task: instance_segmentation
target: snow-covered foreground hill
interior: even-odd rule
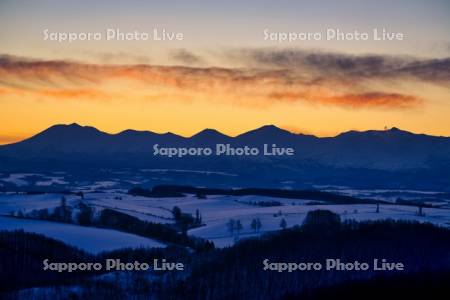
[[[104,251],[109,251],[127,247],[164,247],[164,244],[158,242],[153,240],[135,235],[113,230],[89,227],[38,220],[22,219],[7,217],[0,217],[0,230],[11,230],[22,229],[27,232],[32,232],[41,234],[61,241],[91,253],[98,253]]]
[[[238,239],[255,236],[262,233],[281,229],[280,224],[284,218],[288,227],[302,224],[307,213],[312,210],[319,209],[325,209],[338,213],[342,220],[354,219],[359,221],[383,219],[414,220],[421,222],[429,222],[442,226],[450,226],[450,210],[446,208],[423,208],[424,216],[418,216],[418,207],[393,204],[382,204],[377,214],[375,204],[331,205],[319,201],[286,199],[256,196],[209,196],[205,199],[200,199],[191,194],[185,197],[163,198],[151,198],[127,195],[124,190],[111,190],[100,192],[85,192],[83,201],[94,208],[97,212],[107,208],[113,209],[136,217],[146,221],[168,224],[175,222],[171,211],[176,205],[184,213],[195,215],[197,210],[201,215],[204,226],[190,230],[189,234],[213,241],[218,248],[231,245]],[[83,227],[75,225],[59,224],[40,221],[20,220],[5,218],[0,218],[0,229],[22,228],[27,231],[38,232],[90,251],[96,252],[124,247],[135,247],[143,245],[150,247],[163,246],[159,243],[145,238],[110,230]],[[53,208],[59,205],[62,195],[58,194],[26,195],[4,194],[0,196],[0,213],[5,214],[15,211],[29,212],[34,209]],[[226,224],[230,219],[239,220],[242,225],[242,231],[232,233],[228,231]],[[262,227],[257,234],[251,227],[251,221],[256,218],[260,219]],[[82,199],[78,196],[72,195],[66,197],[67,203],[74,206]],[[280,205],[267,207],[255,205],[261,201],[267,202],[276,201]]]

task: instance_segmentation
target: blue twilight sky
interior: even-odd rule
[[[154,62],[163,64],[168,61],[164,54],[171,48],[181,48],[207,52],[220,51],[226,48],[265,47],[315,49],[321,49],[351,53],[402,54],[425,57],[446,57],[450,52],[450,0],[421,1],[417,0],[383,1],[285,1],[144,1],[140,0],[124,1],[51,1],[1,0],[0,5],[0,49],[2,53],[24,56],[87,59],[97,52],[131,52],[150,57]],[[185,39],[181,42],[162,43],[122,42],[57,44],[43,41],[43,29],[58,32],[89,32],[102,31],[107,28],[118,28],[125,31],[130,30],[150,31],[155,28],[184,33]],[[264,41],[263,32],[266,28],[274,32],[322,32],[329,28],[336,28],[346,31],[371,31],[375,28],[404,33],[407,38],[403,41],[388,42],[360,41],[310,41],[290,43],[279,43],[272,41]]]

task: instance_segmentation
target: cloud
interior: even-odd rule
[[[126,63],[131,64],[147,64],[151,63],[151,59],[147,55],[131,53],[127,52],[102,52],[86,51],[82,51],[80,54],[88,58],[94,58],[94,60],[103,64],[118,64],[118,63],[122,64]]]
[[[203,65],[205,64],[204,59],[200,56],[196,55],[193,53],[185,49],[177,49],[179,50],[175,50],[170,53],[170,58],[176,62],[191,66],[196,65]]]
[[[317,103],[327,105],[333,105],[350,108],[397,108],[410,108],[419,106],[422,102],[420,98],[415,96],[396,93],[373,92],[356,94],[328,95],[322,95],[318,93],[277,92],[270,94],[271,98],[278,101],[290,101],[294,102],[302,99],[311,103],[312,104]]]
[[[352,94],[347,94],[339,96],[331,97],[326,99],[322,99],[322,101],[327,103],[340,105],[342,106],[359,107],[363,106],[368,107],[386,107],[407,108],[417,106],[422,103],[422,99],[411,95],[407,95],[394,93],[370,92],[372,93]]]
[[[231,68],[173,66],[157,66],[148,64],[128,65],[92,64],[68,61],[43,61],[4,55],[0,57],[0,96],[30,97],[69,100],[79,99],[96,100],[115,99],[153,101],[160,99],[166,101],[194,101],[199,99],[212,105],[217,102],[250,107],[263,107],[283,103],[299,103],[338,106],[350,109],[404,109],[413,108],[424,103],[423,99],[410,93],[394,92],[374,87],[364,79],[378,77],[385,79],[381,74],[398,74],[414,74],[415,78],[426,78],[432,81],[445,81],[447,71],[440,61],[416,61],[412,62],[395,58],[367,57],[354,57],[343,55],[308,54],[296,52],[275,52],[271,53],[251,51],[243,56],[250,56],[259,67]]]
[[[249,67],[260,68],[283,68],[302,73],[306,73],[317,77],[338,78],[342,80],[387,79],[393,79],[406,78],[425,81],[438,84],[448,84],[450,81],[450,58],[436,59],[420,59],[412,57],[373,55],[353,55],[347,54],[316,51],[294,50],[258,49],[242,49],[228,51],[226,55],[230,61],[243,63]]]

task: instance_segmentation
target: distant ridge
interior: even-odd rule
[[[31,138],[46,133],[52,132],[53,133],[61,132],[63,130],[67,133],[74,134],[91,132],[91,134],[96,134],[96,133],[113,136],[143,136],[147,135],[162,136],[170,136],[189,139],[190,138],[198,138],[203,137],[214,138],[218,137],[227,138],[239,138],[253,136],[283,136],[295,135],[306,136],[314,138],[334,138],[342,136],[349,136],[361,134],[375,135],[388,133],[389,134],[405,134],[426,136],[444,138],[450,138],[446,136],[438,136],[419,133],[414,133],[394,127],[382,130],[367,130],[363,131],[351,130],[340,133],[334,136],[326,137],[318,137],[311,134],[295,133],[272,124],[268,125],[264,125],[255,129],[244,132],[233,137],[225,134],[213,128],[206,128],[196,133],[189,137],[182,136],[171,132],[161,133],[145,130],[126,129],[117,133],[106,133],[92,126],[83,126],[76,123],[69,124],[56,124],[29,138]],[[24,140],[16,142],[17,143],[24,141]]]
[[[266,186],[282,187],[284,182],[293,182],[298,187],[304,187],[315,183],[341,186],[356,185],[374,188],[383,188],[387,186],[404,189],[409,188],[442,189],[447,190],[450,185],[450,138],[411,133],[394,127],[386,130],[348,131],[332,137],[320,137],[295,133],[269,124],[232,137],[213,129],[205,129],[190,137],[185,137],[171,133],[157,133],[149,131],[126,130],[113,134],[103,132],[91,126],[84,126],[74,123],[67,125],[55,125],[25,140],[12,144],[0,146],[0,173],[11,172],[27,172],[32,173],[50,170],[68,170],[85,171],[94,168],[96,172],[103,169],[107,174],[116,168],[130,172],[134,169],[161,169],[200,170],[196,174],[206,171],[211,171],[232,174],[236,176],[217,179],[208,172],[200,179],[180,173],[176,183],[197,182],[201,186],[208,182],[215,185],[248,186]],[[256,156],[194,156],[178,158],[170,158],[153,154],[156,143],[161,147],[188,148],[215,148],[217,144],[229,144],[232,148],[247,147],[257,148],[262,152]],[[266,156],[262,155],[264,143],[270,146],[294,148],[295,152],[294,156]]]
[[[205,129],[190,137],[185,137],[171,133],[158,133],[147,131],[126,130],[113,134],[103,132],[91,126],[84,126],[75,123],[67,125],[55,125],[25,140],[12,144],[0,146],[0,172],[7,170],[29,170],[34,171],[36,166],[43,169],[87,168],[94,166],[101,169],[124,168],[143,168],[198,170],[209,170],[235,174],[244,174],[253,181],[277,182],[286,181],[304,182],[323,181],[336,183],[379,182],[403,187],[423,185],[430,186],[450,186],[450,138],[411,133],[394,127],[388,130],[348,131],[333,137],[320,137],[295,133],[272,125],[268,125],[231,137],[213,129]],[[261,151],[255,156],[189,156],[178,158],[154,155],[154,147],[158,143],[158,147],[171,148],[215,148],[217,144],[227,144],[233,148],[246,147],[257,148]],[[264,156],[263,149],[265,144],[278,147],[291,148],[296,152],[293,156]]]

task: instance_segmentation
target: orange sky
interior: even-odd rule
[[[299,132],[306,132],[321,136],[332,135],[351,129],[378,129],[395,126],[407,130],[438,135],[450,135],[450,116],[449,91],[446,79],[422,77],[418,74],[399,71],[368,74],[355,76],[344,70],[335,70],[331,67],[317,75],[316,66],[294,66],[290,69],[262,66],[258,69],[252,68],[224,68],[139,65],[106,65],[59,61],[42,61],[4,55],[0,64],[0,93],[2,129],[0,143],[13,142],[29,136],[54,124],[75,122],[85,125],[91,125],[108,132],[118,132],[125,129],[151,130],[158,132],[171,131],[182,135],[189,136],[205,128],[214,128],[232,136],[266,124],[273,124]]]
[[[190,2],[152,1],[43,1],[3,0],[0,4],[0,144],[12,143],[33,135],[55,124],[79,123],[112,133],[130,129],[170,132],[189,136],[205,128],[214,128],[232,136],[268,124],[319,136],[329,136],[350,130],[381,129],[394,126],[408,131],[450,136],[450,77],[449,2],[445,0],[418,1],[414,0],[346,1],[260,1]],[[329,27],[350,31],[369,32],[375,28],[405,33],[405,41],[309,41],[290,43],[264,40],[263,30],[274,32],[325,32]],[[184,33],[185,39],[181,41],[81,41],[68,43],[43,40],[43,31],[58,32],[102,32],[111,27],[126,31],[150,32],[155,28]]]

